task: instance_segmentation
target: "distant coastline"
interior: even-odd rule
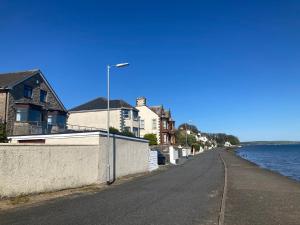
[[[239,143],[243,146],[248,145],[289,145],[300,144],[300,141],[253,141],[249,142],[243,142]]]

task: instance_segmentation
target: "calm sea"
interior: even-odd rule
[[[256,164],[263,168],[265,168],[279,173],[290,178],[300,181],[300,145],[254,145],[250,146],[246,146],[241,148],[236,153],[243,158]]]

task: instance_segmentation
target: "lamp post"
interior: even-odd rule
[[[110,134],[109,130],[110,126],[110,71],[112,67],[119,68],[124,67],[129,65],[129,63],[118,63],[120,64],[111,65],[107,65],[107,158],[106,177],[106,182],[108,185],[111,184],[110,177],[110,157],[109,159],[110,153]]]

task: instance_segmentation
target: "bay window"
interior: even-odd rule
[[[16,113],[16,121],[19,122],[40,122],[41,120],[41,111],[35,109],[25,108],[17,108]]]

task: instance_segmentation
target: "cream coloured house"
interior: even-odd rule
[[[139,110],[140,122],[140,137],[142,137],[146,134],[147,134],[151,133],[156,134],[158,142],[159,144],[160,142],[160,118],[158,114],[157,114],[146,105],[146,98],[141,97],[136,100],[136,106],[135,108]]]
[[[83,104],[73,108],[69,110],[68,125],[71,129],[78,127],[85,127],[97,129],[107,129],[107,99],[100,97]],[[114,127],[120,131],[129,131],[135,134],[135,136],[139,136],[139,111],[134,107],[122,100],[110,100],[110,127]]]

